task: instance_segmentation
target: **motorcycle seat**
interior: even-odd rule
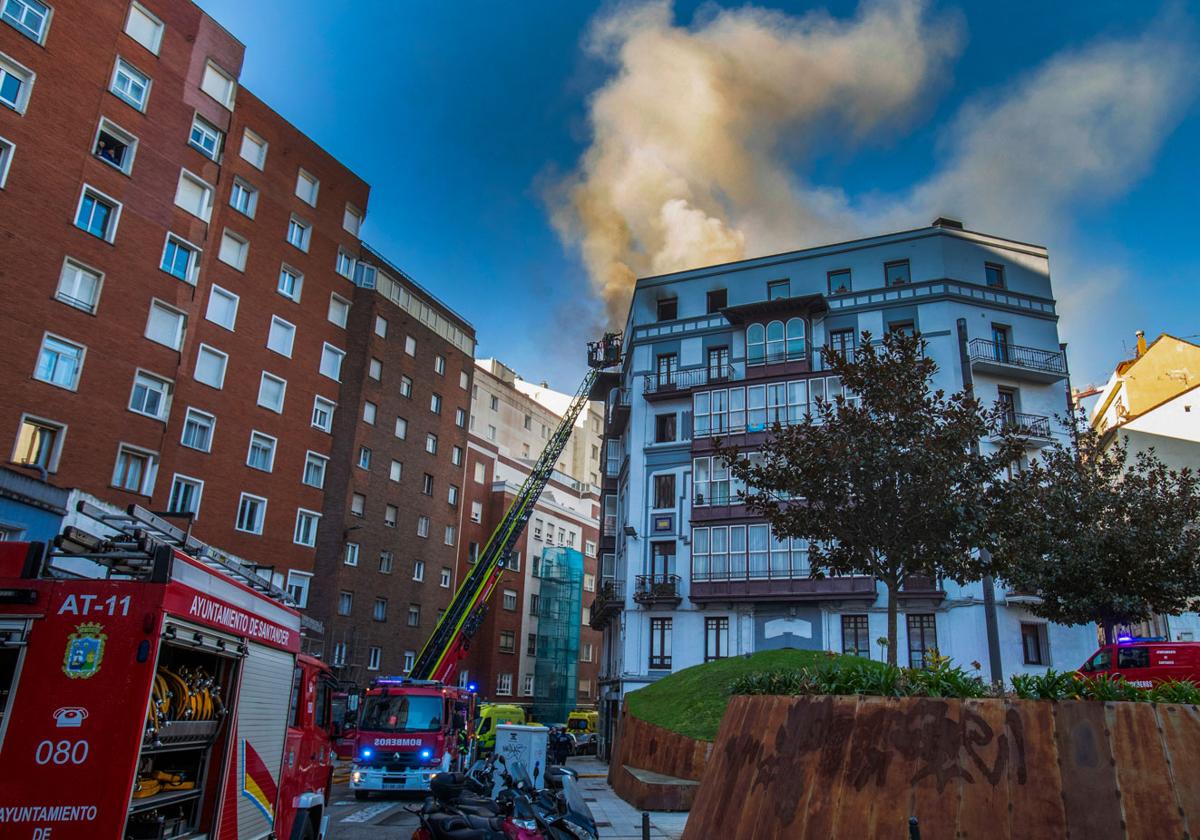
[[[491,840],[504,837],[502,819],[495,817],[486,817],[455,814],[434,814],[427,817],[435,838],[439,840]]]

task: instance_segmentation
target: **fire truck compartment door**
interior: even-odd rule
[[[241,840],[253,840],[271,835],[278,801],[278,794],[295,660],[293,654],[250,642],[248,654],[245,660],[237,705],[237,763],[234,780],[237,797],[237,837]]]
[[[185,622],[169,618],[163,624],[162,637],[164,641],[171,642],[183,647],[194,648],[208,653],[233,657],[240,657],[245,647],[245,642],[237,637],[225,634]]]

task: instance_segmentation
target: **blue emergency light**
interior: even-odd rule
[[[421,750],[419,755],[422,760],[428,760],[432,758],[433,753],[431,749],[426,748]]]
[[[373,750],[368,747],[364,747],[361,751],[361,756],[364,758],[370,758],[373,754]]]

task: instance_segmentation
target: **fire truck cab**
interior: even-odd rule
[[[374,680],[363,693],[358,718],[350,785],[357,799],[366,799],[371,792],[429,791],[431,778],[439,772],[462,769],[467,759],[467,747],[470,737],[468,728],[473,717],[474,694],[431,680],[416,680],[403,677],[381,677]]]
[[[282,593],[248,566],[209,549],[151,513],[135,507],[120,515],[81,503],[112,532],[100,537],[68,527],[51,550],[41,543],[0,543],[0,837],[48,840],[174,838],[314,840],[323,834],[332,775],[330,708],[333,681],[325,664],[300,654],[300,616]]]
[[[1116,644],[1103,646],[1093,654],[1078,671],[1082,676],[1090,678],[1102,675],[1122,678],[1133,685],[1148,687],[1169,680],[1189,680],[1200,683],[1200,642],[1169,642],[1159,638],[1137,638],[1124,636],[1119,638]]]

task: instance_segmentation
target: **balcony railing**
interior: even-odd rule
[[[636,589],[633,597],[636,602],[643,605],[666,604],[678,605],[682,599],[680,592],[680,576],[673,574],[657,574],[655,575],[640,575],[636,577]]]
[[[1051,434],[1050,419],[1045,416],[1015,412],[1011,412],[1001,418],[1001,425],[1004,429],[1012,431],[1019,436],[1031,438],[1049,438]]]
[[[1047,350],[978,338],[969,341],[969,355],[972,362],[988,366],[996,366],[1006,369],[1023,369],[1056,378],[1060,378],[1066,375],[1066,362],[1062,352]]]
[[[607,579],[600,582],[591,606],[590,625],[593,629],[603,629],[613,617],[624,609],[625,601],[625,588],[623,580]]]
[[[747,360],[747,365],[751,367],[790,362],[803,361],[808,358],[807,346],[790,349],[761,351],[762,345],[758,345],[758,350],[751,349],[748,353]]]
[[[719,365],[673,371],[669,373],[649,374],[644,376],[643,393],[648,395],[679,392],[710,384],[732,381],[738,378],[735,369],[730,365]]]

